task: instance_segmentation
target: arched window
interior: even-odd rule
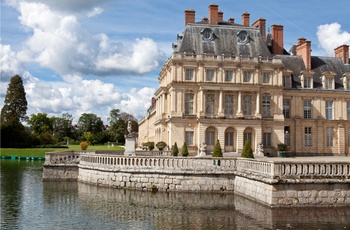
[[[230,152],[235,151],[235,133],[233,128],[231,127],[230,127],[225,130],[225,143],[224,141],[225,145],[224,148],[226,152]]]

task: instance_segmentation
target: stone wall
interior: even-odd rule
[[[54,181],[77,181],[79,172],[79,169],[77,164],[57,164],[53,165],[45,165],[43,168],[43,173],[42,180],[47,181],[51,180]]]

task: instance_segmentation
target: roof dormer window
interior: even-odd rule
[[[334,77],[337,75],[333,72],[329,71],[325,72],[324,71],[322,78],[322,82],[323,88],[329,90],[333,90],[335,88]]]
[[[237,33],[238,43],[245,44],[249,42],[249,39],[248,32],[244,30],[241,30],[241,31]]]
[[[210,41],[214,40],[214,35],[212,29],[208,28],[206,28],[201,31],[202,37],[203,40],[206,41]]]

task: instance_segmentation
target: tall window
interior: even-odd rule
[[[312,146],[312,128],[310,127],[305,127],[305,132],[304,130],[305,138],[305,146]]]
[[[333,101],[326,101],[326,119],[328,120],[332,120],[333,118]]]
[[[290,118],[290,101],[291,103],[290,99],[283,99],[283,110],[284,118]]]
[[[205,97],[205,114],[208,115],[214,115],[215,103],[215,94],[206,94]]]
[[[244,95],[243,100],[243,111],[244,115],[252,115],[252,96],[250,95]]]
[[[290,76],[283,76],[283,86],[286,88],[291,88],[291,81],[290,78],[291,80]]]
[[[348,148],[350,145],[350,128],[348,128]]]
[[[243,146],[248,138],[249,142],[250,140],[251,146],[252,144],[252,132],[250,131],[245,131],[244,134],[244,138],[243,136],[244,140]]]
[[[232,95],[225,95],[224,108],[224,113],[226,117],[232,117],[233,115],[234,98],[234,96]]]
[[[227,131],[229,132],[225,132],[225,146],[233,146],[234,142],[234,132],[232,131]]]
[[[347,81],[347,90],[350,90],[350,78],[348,78]]]
[[[251,80],[252,72],[250,71],[243,71],[243,82],[247,82],[245,83],[251,82]]]
[[[185,114],[187,115],[194,114],[194,94],[192,93],[186,93],[185,96]]]
[[[311,100],[304,100],[304,118],[307,119],[311,119],[312,117],[312,105]]]
[[[325,88],[328,89],[333,89],[333,78],[328,78],[330,77],[326,78],[325,84]]]
[[[206,72],[206,81],[214,81],[214,77],[215,71],[214,69],[207,69]]]
[[[233,75],[233,71],[231,70],[226,70],[225,73],[225,82],[232,82]]]
[[[185,134],[185,141],[188,146],[192,146],[193,145],[193,141],[194,133],[193,131],[186,131]]]
[[[215,130],[209,129],[206,131],[206,144],[209,145],[215,145]]]
[[[271,145],[271,133],[263,133],[263,144],[264,148],[265,146],[270,147]]]
[[[262,100],[262,115],[265,116],[270,116],[271,114],[271,96],[269,95],[263,95]]]
[[[185,80],[189,80],[192,81],[193,79],[194,74],[194,70],[192,69],[186,69],[185,72]]]
[[[290,128],[289,126],[285,126],[284,129],[284,144],[287,144],[285,145],[290,146]]]
[[[350,120],[350,101],[347,101],[347,120]]]
[[[266,84],[270,83],[271,73],[267,72],[266,72],[264,73],[263,74],[263,83]]]
[[[311,88],[311,84],[312,78],[310,77],[304,77],[304,88]]]
[[[328,127],[327,130],[327,135],[326,133],[327,141],[327,147],[332,147],[333,145],[333,129],[332,127]]]

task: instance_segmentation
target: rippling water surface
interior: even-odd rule
[[[288,229],[350,229],[350,208],[296,208],[290,209],[286,208],[272,209],[238,196],[230,195],[178,193],[155,193],[105,188],[74,182],[41,182],[42,162],[36,162],[5,160],[1,160],[1,225],[0,229],[129,229],[170,229]]]

